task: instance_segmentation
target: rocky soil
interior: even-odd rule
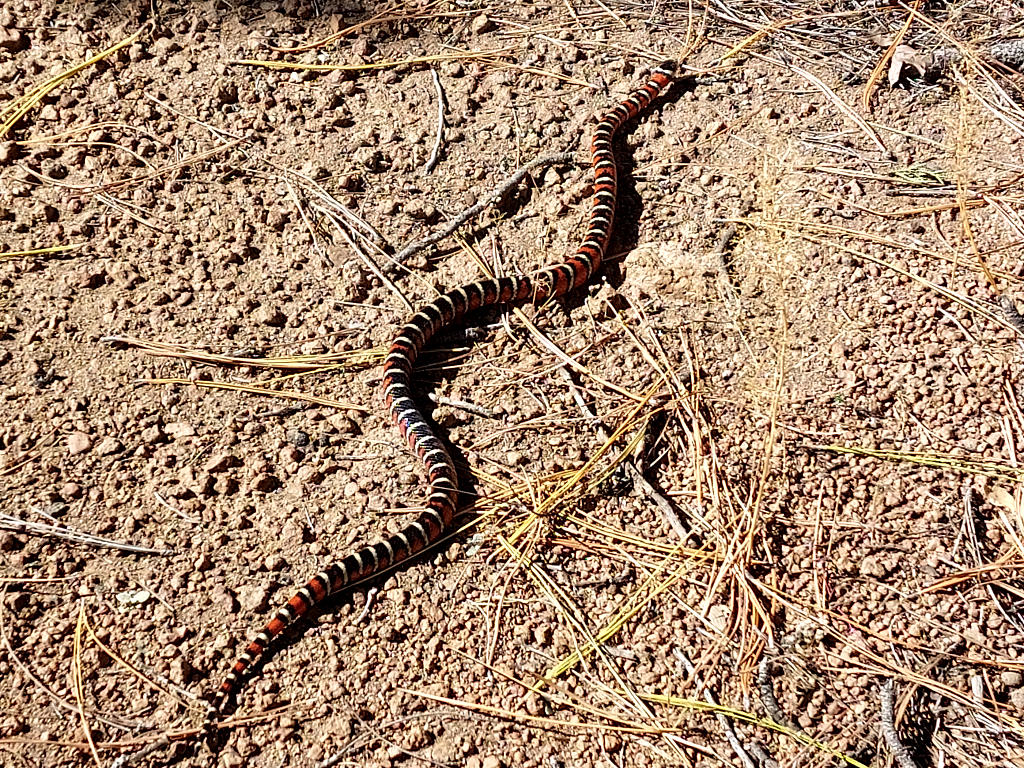
[[[892,751],[879,734],[880,688],[895,681],[897,729],[920,765],[994,765],[1024,759],[1024,620],[1020,615],[1024,530],[1017,458],[1024,436],[1020,391],[1021,337],[999,299],[1023,299],[1020,73],[975,70],[874,84],[869,110],[861,103],[871,69],[886,53],[868,33],[897,33],[906,15],[878,9],[853,13],[833,50],[816,37],[806,62],[770,33],[723,63],[720,58],[754,31],[683,3],[356,3],[159,4],[9,1],[0,10],[0,110],[48,79],[139,32],[139,37],[55,87],[0,139],[0,765],[108,766],[170,732],[174,739],[135,764],[204,766],[448,765],[452,766],[741,765],[717,718],[684,702],[714,700],[758,718],[784,717],[786,733],[733,721],[753,764],[887,764]],[[423,472],[383,413],[378,387],[383,351],[413,306],[488,272],[528,272],[573,251],[587,222],[591,178],[586,147],[594,114],[623,98],[655,62],[683,56],[690,72],[618,145],[625,178],[613,255],[600,280],[562,303],[478,316],[445,334],[419,361],[422,400],[463,465],[468,525],[448,542],[373,585],[341,596],[281,640],[245,687],[213,750],[192,740],[207,698],[251,637],[305,579],[359,545],[401,525],[423,500]],[[537,156],[566,150],[578,159],[541,168],[454,235],[397,266],[388,255],[436,230]],[[979,42],[1021,26],[1022,12],[1009,2],[946,9],[962,41]],[[602,649],[557,676],[551,670],[597,635]],[[424,170],[436,142],[440,87],[446,127],[436,168]],[[683,50],[704,18],[708,38]],[[913,45],[935,34],[918,22]]]

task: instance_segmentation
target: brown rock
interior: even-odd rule
[[[194,561],[193,566],[194,570],[200,572],[209,570],[214,566],[208,553],[203,553]]]
[[[276,477],[267,473],[261,473],[253,480],[252,485],[253,490],[264,493],[273,491],[280,487],[280,480]]]
[[[102,268],[93,266],[85,269],[80,273],[78,280],[78,286],[82,288],[91,289],[99,288],[105,284],[106,280],[106,271]]]
[[[92,440],[89,435],[81,432],[76,432],[69,436],[67,441],[68,451],[71,456],[83,454],[92,448]]]
[[[323,474],[316,468],[307,464],[305,464],[298,469],[297,476],[298,480],[302,483],[317,484],[323,480]]]
[[[491,31],[494,27],[494,22],[485,14],[481,14],[473,18],[471,25],[471,29],[474,34],[482,34]]]
[[[1000,673],[1000,681],[1009,687],[1015,688],[1021,685],[1022,681],[1022,674],[1015,670],[1007,670]]]
[[[117,439],[112,436],[107,436],[101,440],[97,447],[97,450],[100,455],[105,456],[111,455],[122,452],[124,448],[123,444]]]
[[[344,434],[355,434],[359,432],[359,428],[356,422],[344,413],[337,413],[327,418],[327,422],[335,429]]]
[[[177,439],[178,438],[188,437],[196,435],[196,430],[192,425],[185,422],[174,422],[166,425],[164,429],[167,435]]]
[[[283,327],[287,321],[287,317],[279,309],[265,305],[256,310],[253,318],[260,323],[272,327]]]
[[[0,164],[11,162],[18,159],[22,154],[20,147],[16,142],[12,141],[0,142]]]
[[[237,479],[231,476],[222,475],[218,477],[213,487],[214,492],[221,495],[229,495],[235,493],[239,487],[239,483]]]
[[[219,473],[231,468],[236,467],[241,465],[241,461],[235,456],[229,453],[221,453],[213,456],[207,460],[203,467],[205,471],[212,473]]]
[[[280,538],[282,543],[291,546],[297,546],[307,542],[307,529],[302,523],[291,517],[284,525],[281,531]]]
[[[0,50],[12,53],[17,53],[29,47],[29,37],[19,30],[0,28]]]
[[[861,560],[859,568],[860,575],[866,577],[880,579],[884,578],[889,572],[890,569],[881,561],[881,558],[875,555],[868,555]]]
[[[242,610],[248,613],[258,613],[266,610],[269,606],[270,590],[266,585],[259,585],[251,584],[241,588],[238,593],[238,601]]]
[[[1011,704],[1016,708],[1018,712],[1024,712],[1024,688],[1018,688],[1010,693],[1009,698]]]
[[[82,497],[82,488],[78,483],[72,482],[65,482],[61,488],[61,496],[65,499],[76,499]]]

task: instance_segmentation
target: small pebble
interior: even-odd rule
[[[292,445],[301,448],[308,446],[311,442],[309,434],[299,429],[293,429],[288,432],[287,438]]]
[[[117,439],[112,436],[108,436],[103,438],[97,446],[97,451],[100,455],[105,456],[111,455],[122,452],[124,448],[123,444]]]
[[[281,310],[271,306],[263,305],[254,314],[254,319],[259,323],[272,327],[283,327],[287,321],[287,318]]]
[[[90,450],[93,444],[91,438],[87,434],[80,432],[76,432],[69,436],[67,440],[68,453],[73,456],[82,454]]]
[[[479,14],[471,21],[471,31],[475,34],[479,35],[490,31],[494,29],[494,22],[485,14]]]

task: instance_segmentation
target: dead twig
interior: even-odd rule
[[[893,56],[901,46],[903,40],[910,29],[915,13],[921,5],[921,0],[915,0],[912,12],[908,14],[902,27],[890,43],[885,53],[879,60],[870,74],[862,94],[862,109],[869,112],[871,108],[871,97],[877,83]]]
[[[397,296],[400,301],[405,305],[409,312],[415,311],[414,306],[396,284],[386,276],[373,258],[357,243],[357,239],[361,239],[379,249],[379,246],[356,229],[351,229],[351,234],[334,213],[323,206],[313,203],[312,206],[331,222],[341,237],[360,258],[370,271]]]
[[[270,50],[282,54],[297,54],[326,47],[348,36],[374,26],[391,22],[411,21],[421,19],[453,18],[470,13],[464,10],[447,12],[438,7],[441,3],[434,1],[421,6],[411,7],[407,3],[397,2],[389,5],[376,15],[330,34],[324,38],[288,47],[270,45]]]
[[[977,534],[977,528],[974,515],[973,492],[969,481],[965,479],[961,490],[964,507],[964,514],[960,535],[966,538],[966,548],[974,562],[974,568],[965,570],[964,574],[974,573],[980,581],[984,582],[985,589],[996,608],[1006,621],[1020,631],[1024,631],[1020,620],[1015,613],[1011,614],[1004,607],[997,591],[997,583],[983,578],[983,574],[990,569],[998,573],[1004,565],[1012,566],[1012,563],[1002,563],[998,562],[986,564],[983,557]],[[956,578],[957,574],[953,573],[949,578]]]
[[[778,724],[799,732],[804,731],[799,725],[791,721],[783,711],[776,697],[772,683],[770,666],[771,660],[764,657],[760,662],[758,668],[757,682],[761,703],[769,717]]]
[[[538,157],[521,167],[501,185],[475,204],[466,209],[450,221],[440,230],[422,239],[409,244],[395,256],[395,262],[401,264],[414,254],[444,239],[485,208],[495,203],[510,189],[520,183],[525,176],[535,169],[554,164],[570,162],[574,157],[573,152],[562,152]]]
[[[732,723],[728,717],[721,712],[717,712],[716,717],[727,741],[745,768],[758,768],[757,764],[749,755],[740,740]],[[696,688],[702,691],[705,701],[714,706],[719,706],[715,696],[707,686],[700,679],[693,664],[681,649],[676,648],[672,650],[676,658],[683,666]]]
[[[189,166],[204,162],[220,154],[225,153],[244,143],[244,138],[221,144],[211,149],[199,152],[184,159],[136,176],[129,176],[106,183],[87,185],[65,185],[65,187],[83,194],[95,193],[101,191],[111,192],[129,186],[133,187],[158,178],[178,172]]]
[[[455,50],[446,53],[401,59],[349,65],[341,64],[321,64],[274,60],[235,59],[227,61],[229,65],[263,67],[268,69],[285,70],[298,70],[318,72],[345,71],[367,71],[425,64],[442,61],[478,59],[492,61],[509,55],[515,52],[510,48],[462,51]]]
[[[353,624],[360,624],[367,618],[375,602],[375,598],[379,593],[381,589],[377,586],[371,586],[366,591],[366,601],[363,608],[358,617],[354,620]]]
[[[384,236],[374,227],[328,192],[325,187],[311,177],[289,168],[264,160],[269,166],[287,176],[293,176],[299,180],[306,192],[316,197],[327,207],[339,214],[354,230],[365,236],[376,246],[383,246],[386,242]]]
[[[847,104],[827,85],[819,78],[804,68],[794,65],[789,65],[789,69],[807,80],[819,89],[836,107],[842,113],[864,133],[886,157],[891,157],[892,153],[885,145],[877,134],[860,115]]]
[[[0,478],[13,474],[42,455],[42,449],[51,445],[58,430],[54,428],[50,433],[39,440],[36,444],[8,462],[0,466]]]
[[[87,60],[72,67],[36,86],[20,97],[6,103],[0,110],[0,140],[4,137],[25,115],[55,89],[73,76],[135,42],[147,28],[143,27],[110,47],[96,54]]]
[[[204,128],[222,141],[233,140],[241,141],[245,138],[240,135],[200,120],[194,117],[176,109],[172,106],[149,93],[143,92],[143,97],[155,104],[160,108],[192,123]]]
[[[444,137],[445,115],[445,95],[438,75],[436,69],[431,68],[431,73],[434,86],[437,93],[438,104],[437,115],[437,128],[435,142],[430,156],[424,168],[425,173],[431,173],[439,159]]]
[[[312,371],[353,364],[359,366],[373,364],[384,356],[385,348],[372,348],[355,352],[337,352],[269,357],[262,357],[260,351],[251,348],[239,350],[227,355],[223,355],[194,349],[178,344],[150,341],[127,336],[115,335],[100,338],[102,343],[141,348],[145,354],[157,356],[177,358],[197,363],[227,367],[245,367],[292,371]],[[262,415],[275,415],[273,412]]]
[[[143,758],[157,751],[170,744],[170,740],[167,735],[162,735],[157,739],[138,750],[118,757],[111,763],[110,768],[126,768],[137,763]]]
[[[621,463],[634,485],[638,488],[654,502],[668,525],[684,544],[688,540],[690,533],[683,524],[671,503],[649,482],[631,457],[626,457]],[[586,420],[592,424],[601,440],[607,442],[609,435],[603,424],[586,403],[568,370],[562,366],[557,369],[569,386],[574,401]]]
[[[45,683],[28,665],[15,650],[8,633],[4,612],[6,599],[8,592],[8,585],[4,584],[0,590],[0,645],[4,650],[7,656],[20,670],[26,676],[58,706],[73,713],[78,713],[78,707],[72,702],[63,697]],[[105,724],[119,729],[130,730],[136,727],[136,723],[114,718],[97,713],[92,713],[95,719]]]
[[[1010,325],[1014,328],[1021,337],[1024,337],[1024,318],[1018,310],[1012,298],[1008,295],[1004,293],[999,298],[999,302],[1005,318]]]
[[[124,200],[120,200],[110,195],[101,192],[96,194],[96,199],[118,212],[130,218],[143,226],[161,234],[167,234],[167,229],[159,227],[148,218],[142,214],[143,209],[139,206]]]
[[[285,179],[284,182],[291,198],[310,236],[310,240],[313,248],[319,256],[323,265],[327,269],[337,268],[337,266],[330,257],[320,243],[315,230],[297,193],[294,186],[289,179]]]
[[[173,550],[167,549],[157,549],[119,542],[79,531],[63,526],[26,521],[4,513],[0,513],[0,528],[6,529],[19,533],[53,537],[91,546],[115,549],[136,554],[145,554],[165,556],[173,554]]]
[[[462,410],[467,412],[484,418],[495,419],[500,419],[500,414],[494,410],[469,402],[461,400],[448,398],[430,393],[427,398],[438,405],[443,405]]]
[[[82,668],[83,634],[84,636],[85,614],[84,603],[80,602],[76,626],[73,638],[73,650],[71,666],[71,676],[72,690],[76,703],[81,726],[84,736],[97,768],[102,768],[102,763],[93,737],[85,702],[85,678]]]
[[[881,730],[883,737],[897,764],[902,768],[918,768],[909,750],[902,742],[895,728],[894,715],[894,697],[893,693],[894,685],[892,679],[888,679],[880,691],[880,706]]]
[[[134,383],[142,385],[182,385],[200,388],[227,390],[281,398],[341,409],[368,412],[369,408],[357,404],[340,401],[334,399],[314,396],[295,390],[280,390],[246,383],[231,381],[218,381],[172,377],[168,378],[136,379]]]

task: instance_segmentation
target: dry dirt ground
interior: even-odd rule
[[[890,7],[877,3],[794,5],[573,0],[532,3],[213,2],[141,4],[6,0],[0,10],[0,113],[47,80],[126,42],[55,86],[0,136],[0,765],[12,767],[114,765],[157,741],[134,765],[321,766],[891,765],[898,750],[881,736],[882,690],[891,682],[902,766],[1021,765],[1024,740],[1024,523],[1017,452],[1023,447],[1020,332],[999,300],[1024,299],[1023,77],[985,54],[994,41],[1024,36],[1023,13],[1011,0]],[[466,528],[407,567],[340,597],[273,646],[210,745],[194,743],[207,698],[248,640],[301,583],[334,559],[402,524],[423,499],[423,472],[381,412],[381,355],[412,306],[489,271],[529,272],[571,253],[587,223],[591,178],[586,147],[594,114],[623,97],[655,62],[680,56],[691,70],[618,144],[625,180],[613,258],[592,287],[543,308],[481,314],[444,335],[419,361],[419,394],[462,466]],[[577,160],[542,167],[453,234],[398,266],[391,259],[403,246],[440,228],[535,157],[568,150]],[[904,70],[891,85],[886,47],[902,32]],[[429,170],[441,89],[445,130],[436,168]]]

